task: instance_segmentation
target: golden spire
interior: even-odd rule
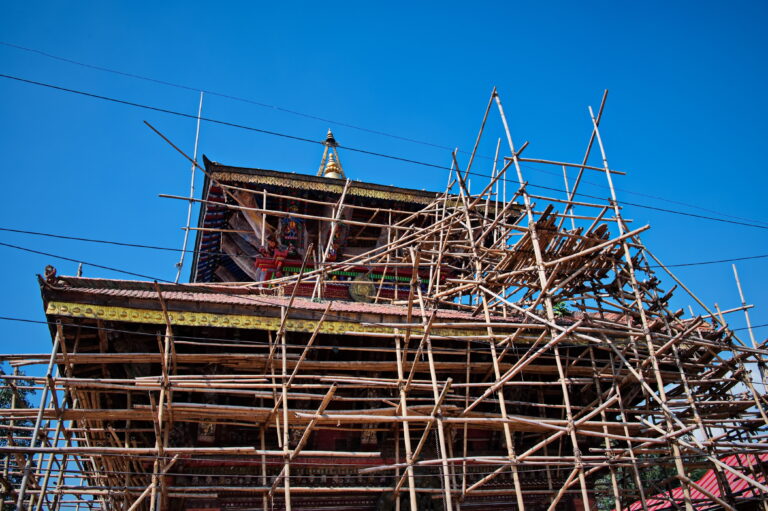
[[[329,128],[327,134],[325,141],[322,142],[325,147],[317,175],[329,178],[340,179],[347,179],[342,168],[337,150],[338,144],[332,132]]]
[[[328,155],[328,160],[324,170],[324,177],[331,178],[339,179],[344,178],[343,172],[340,166],[336,161],[333,154]]]

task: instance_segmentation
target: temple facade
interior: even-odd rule
[[[752,456],[746,465],[722,465],[719,460],[733,445],[756,454],[765,425],[764,397],[753,388],[742,395],[731,390],[747,383],[744,366],[759,350],[734,349],[733,334],[713,317],[687,317],[670,306],[671,290],[663,290],[638,235],[648,227],[631,226],[614,203],[594,204],[537,196],[526,190],[518,151],[492,168],[486,187],[470,194],[465,181],[471,169],[454,168],[446,191],[430,192],[351,180],[342,165],[338,143],[329,130],[317,174],[226,166],[204,157],[204,182],[190,282],[182,284],[59,276],[53,268],[38,280],[54,346],[47,377],[36,380],[59,397],[39,413],[58,437],[20,449],[19,471],[27,477],[13,496],[20,507],[86,505],[100,509],[198,511],[287,509],[360,511],[498,509],[581,511],[591,509],[649,509],[664,501],[665,492],[678,491],[676,506],[692,510],[707,502],[753,503],[763,498],[764,457]],[[68,477],[48,478],[39,467],[49,459],[79,472],[80,490]],[[712,469],[709,477],[724,499],[697,491],[695,469]],[[499,188],[509,169],[517,169],[519,189],[506,195]],[[736,477],[752,493],[728,494],[730,478]]]

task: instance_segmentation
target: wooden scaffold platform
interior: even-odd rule
[[[462,169],[456,155],[445,193],[429,193],[350,181],[341,169],[334,137],[329,134],[319,176],[239,170],[206,161],[195,267],[196,282],[181,284],[68,277],[51,272],[39,282],[53,341],[52,353],[1,355],[14,368],[43,365],[45,375],[6,374],[4,384],[16,394],[27,388],[42,392],[39,408],[11,407],[0,411],[7,438],[1,488],[5,504],[22,509],[176,510],[283,509],[407,510],[502,509],[557,510],[768,509],[768,404],[764,387],[766,344],[740,338],[729,328],[724,315],[750,309],[746,302],[730,310],[711,309],[698,298],[641,242],[646,229],[624,218],[613,182],[619,172],[609,167],[599,128],[603,107],[591,114],[592,132],[581,164],[529,158],[514,144],[498,93],[493,91],[469,162]],[[504,127],[508,157],[497,156],[491,177],[478,193],[466,185],[488,116],[495,106]],[[523,170],[529,162],[577,173],[565,197],[548,197],[530,192]],[[606,203],[574,200],[584,172],[603,176],[612,196]],[[669,305],[674,292],[688,293],[701,313],[693,315]],[[603,165],[587,165],[595,147]],[[285,191],[306,180],[305,194]],[[284,253],[268,247],[283,242]],[[295,222],[307,228],[297,236]]]

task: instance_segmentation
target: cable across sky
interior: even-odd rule
[[[124,105],[197,120],[197,115],[177,111],[83,91],[59,86],[52,84],[0,73],[0,77],[24,83],[61,91]],[[768,226],[757,223],[732,220],[653,206],[625,201],[620,201],[624,204],[646,209],[696,218],[767,230]],[[298,141],[322,145],[322,141],[222,120],[204,117],[200,117],[201,121]],[[340,145],[338,147],[350,151],[389,159],[436,169],[451,171],[451,167],[354,147]],[[561,193],[567,193],[565,189],[527,182],[526,186],[535,187]],[[578,192],[573,195],[604,201],[604,197]],[[488,178],[493,177],[487,174],[471,171],[464,174]],[[499,180],[520,185],[520,181],[504,177]]]
[[[448,146],[369,128],[300,111],[230,94],[219,92],[209,89],[191,86],[112,68],[88,63],[74,59],[52,54],[48,52],[7,42],[0,41],[0,45],[33,54],[39,55],[49,59],[115,75],[188,91],[204,93],[210,95],[240,102],[313,120],[324,122],[394,139],[450,151],[454,149]],[[722,215],[727,217],[754,223],[765,223],[710,209],[701,206],[637,191],[616,187],[621,192],[671,203]],[[582,178],[581,183],[604,188],[607,186]],[[552,175],[557,175],[557,173],[529,166],[523,165],[524,167]],[[491,156],[478,154],[474,157],[489,160],[494,160]],[[457,150],[462,154],[472,154],[468,151]]]
[[[224,252],[206,251],[200,251],[136,243],[112,240],[97,239],[78,236],[74,236],[52,233],[19,229],[7,227],[0,227],[0,232],[7,232],[25,235],[60,239],[125,247],[147,249],[162,251],[179,252],[183,252],[195,254],[214,255],[228,255]],[[725,263],[730,263],[740,261],[768,258],[768,254],[761,254],[759,255],[754,255],[707,261],[689,262],[665,265],[667,267],[679,267],[696,266]],[[651,267],[661,267],[657,265],[651,265]]]

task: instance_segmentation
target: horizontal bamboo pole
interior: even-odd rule
[[[24,446],[0,446],[0,453],[13,453],[36,454],[40,453],[53,454],[75,454],[83,456],[99,455],[104,456],[126,455],[131,456],[158,456],[158,448],[123,447],[53,446],[28,447]],[[268,456],[282,458],[285,453],[281,450],[263,450],[248,446],[234,447],[204,447],[200,446],[188,447],[174,447],[169,446],[162,449],[167,456],[178,455],[182,457],[186,455],[197,455],[204,456],[211,455]],[[377,458],[381,456],[381,452],[347,451],[305,450],[298,457],[333,457],[356,458]]]
[[[517,158],[520,162],[540,163],[559,166],[562,167],[562,166],[574,168],[581,168],[593,170],[603,173],[606,172],[606,169],[601,167],[596,167],[582,164],[578,164],[555,161],[542,159],[522,158]],[[626,173],[621,171],[613,170],[608,171],[612,174],[621,175],[626,175]],[[510,160],[513,158],[505,158],[505,160]]]

